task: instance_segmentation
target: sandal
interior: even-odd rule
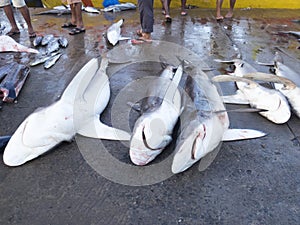
[[[31,33],[29,33],[29,38],[35,38],[37,36],[35,32]]]
[[[170,16],[166,16],[165,19],[166,24],[167,23],[171,23],[172,22],[172,18]]]
[[[186,16],[187,14],[187,12],[186,11],[182,11],[181,14],[181,16]]]
[[[20,31],[9,31],[6,35],[10,36],[14,36],[15,35],[20,34]]]
[[[69,33],[70,35],[74,35],[82,33],[86,32],[85,31],[85,29],[81,28],[83,29],[79,28],[75,27],[77,28],[72,29]]]
[[[65,28],[72,28],[76,27],[76,25],[70,22],[64,24],[60,27]]]
[[[136,34],[141,37],[142,37],[143,34],[142,29],[140,29],[136,31]]]

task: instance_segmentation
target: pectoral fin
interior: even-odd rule
[[[111,140],[129,140],[130,138],[130,134],[125,131],[116,128],[110,127],[104,124],[96,117],[94,120],[89,121],[77,131],[77,133],[83,136],[94,138],[104,139]]]
[[[258,138],[262,137],[266,135],[267,134],[261,131],[250,129],[228,129],[224,134],[222,140],[223,141],[229,141],[242,140],[249,139]]]
[[[246,98],[244,94],[240,91],[238,90],[235,95],[222,96],[223,101],[224,103],[233,104],[249,104],[249,102]]]

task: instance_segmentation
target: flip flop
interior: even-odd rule
[[[70,35],[74,35],[82,33],[86,32],[85,31],[85,29],[77,28],[77,27],[73,29],[69,32]]]
[[[143,33],[142,35],[142,30],[140,29],[136,31],[136,34],[141,37],[142,37]]]
[[[35,38],[37,36],[35,32],[31,33],[29,33],[29,38]]]
[[[223,21],[224,17],[218,17],[217,16],[216,21],[219,22]]]
[[[76,25],[71,23],[72,22],[69,22],[64,24],[60,27],[65,28],[72,28],[76,27]]]
[[[15,35],[20,34],[20,31],[9,31],[6,35],[10,36],[14,36]]]
[[[172,18],[170,16],[166,16],[165,19],[166,24],[167,23],[171,23],[172,22]]]
[[[181,12],[181,16],[186,16],[187,14],[187,12],[183,11]]]

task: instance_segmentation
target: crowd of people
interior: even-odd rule
[[[16,23],[14,16],[13,10],[11,4],[12,3],[15,8],[18,8],[27,24],[29,37],[32,38],[36,37],[36,34],[33,28],[31,21],[29,10],[26,4],[25,0],[0,0],[0,7],[2,7],[11,25],[11,29],[6,35],[12,36],[21,33]],[[154,10],[153,8],[154,0],[138,0],[138,6],[140,18],[141,29],[137,30],[136,34],[140,37],[134,41],[136,43],[151,42],[151,33],[153,32],[154,18]],[[82,0],[62,0],[63,3],[67,3],[71,9],[71,18],[69,22],[62,25],[63,28],[73,28],[68,34],[73,35],[79,34],[85,32],[84,24],[82,17]],[[233,10],[235,5],[236,0],[230,0],[230,8],[224,18],[221,14],[221,11],[223,0],[216,0],[216,20],[219,21],[223,20],[225,18],[232,18],[233,14]],[[165,16],[165,21],[168,23],[172,22],[172,19],[170,15],[170,6],[171,0],[161,0],[162,6],[162,12]],[[187,16],[186,7],[186,0],[181,0],[181,16]]]

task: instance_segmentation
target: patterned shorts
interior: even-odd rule
[[[26,4],[24,0],[12,0],[13,6],[17,8],[19,8],[25,6]],[[10,1],[11,0],[0,0],[0,7],[6,6],[11,4]]]

